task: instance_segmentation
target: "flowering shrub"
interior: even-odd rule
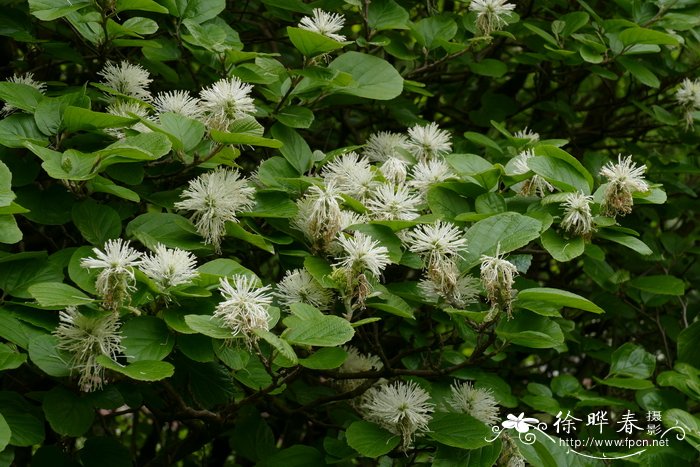
[[[0,158],[0,371],[0,464],[5,465],[297,465],[603,465],[601,458],[632,459],[645,465],[694,465],[700,440],[700,360],[694,350],[700,331],[697,316],[696,181],[700,87],[696,78],[700,5],[693,1],[589,2],[478,0],[427,4],[386,0],[304,3],[300,1],[126,0],[103,2],[31,0],[0,11],[7,79],[1,83]],[[614,440],[650,440],[659,433],[646,426],[628,432],[632,411],[684,434],[664,446],[626,451],[617,445],[587,445],[573,453],[562,441],[580,441],[595,434]],[[562,420],[599,420],[603,410],[611,423],[560,430]],[[545,438],[520,437],[540,422],[557,428]]]

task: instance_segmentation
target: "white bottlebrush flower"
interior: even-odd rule
[[[437,123],[433,122],[427,125],[416,125],[408,130],[409,139],[408,144],[408,149],[418,161],[425,161],[444,156],[450,152],[452,147],[451,138],[450,134],[445,130],[440,129]]]
[[[120,315],[112,312],[86,315],[78,311],[76,307],[71,306],[59,312],[59,325],[53,333],[58,339],[57,348],[69,352],[72,356],[70,363],[71,369],[80,373],[79,385],[82,391],[88,392],[102,388],[105,381],[104,368],[96,361],[97,357],[104,355],[114,360],[124,349],[121,344],[120,325],[118,319]]]
[[[540,135],[526,127],[522,130],[517,131],[513,134],[516,138],[525,139],[529,140],[529,143],[532,144],[537,143],[540,139]]]
[[[229,282],[228,278],[221,278],[219,288],[224,300],[217,305],[214,313],[214,317],[220,318],[225,326],[231,330],[233,336],[242,336],[248,345],[256,340],[255,330],[269,331],[269,316],[268,309],[272,301],[272,296],[270,292],[270,286],[257,287],[255,278],[244,275],[236,275],[232,278],[233,284]]]
[[[253,204],[253,196],[255,189],[248,185],[246,178],[240,178],[237,170],[218,168],[212,171],[205,173],[190,181],[188,187],[180,196],[182,200],[174,204],[177,209],[192,211],[191,220],[195,223],[198,233],[205,239],[205,243],[213,245],[217,252],[220,252],[221,239],[225,233],[225,222],[237,222],[237,213],[251,208]]]
[[[516,6],[507,2],[507,0],[472,0],[469,5],[469,10],[477,13],[477,27],[483,35],[488,36],[493,32],[499,30],[508,23],[505,18]]]
[[[422,295],[426,298],[433,301],[443,300],[452,306],[458,308],[462,308],[469,304],[477,301],[479,292],[479,280],[471,275],[465,274],[460,274],[454,263],[445,263],[442,268],[430,270],[426,272],[427,278],[423,279],[419,282],[418,287]]]
[[[529,179],[514,186],[520,186],[519,193],[526,196],[536,195],[537,196],[543,197],[554,190],[554,188],[549,182],[539,175],[535,174]],[[513,160],[513,169],[515,174],[520,175],[524,174],[530,171],[528,164],[529,160],[536,156],[531,148],[518,154]]]
[[[117,65],[110,63],[106,64],[98,74],[104,78],[101,83],[113,89],[119,93],[127,96],[146,101],[151,101],[151,95],[148,87],[152,80],[150,77],[149,72],[139,65],[130,64],[124,60]]]
[[[275,294],[282,305],[288,306],[294,303],[305,303],[313,306],[321,310],[327,310],[333,298],[331,292],[321,286],[306,270],[300,269],[286,272],[284,277],[277,285],[277,291]]]
[[[392,433],[402,437],[402,448],[405,452],[411,445],[414,437],[428,431],[428,424],[432,418],[432,413],[434,409],[434,404],[430,403],[430,395],[413,381],[409,382],[398,381],[394,383],[372,388],[366,392],[360,405],[364,418],[381,426]]]
[[[406,235],[406,240],[409,250],[422,256],[428,267],[438,267],[447,260],[451,260],[460,257],[461,253],[466,252],[466,241],[464,237],[464,232],[454,225],[448,222],[439,221],[434,224],[423,224],[416,227]]]
[[[605,214],[612,216],[619,214],[624,215],[631,212],[633,204],[632,192],[645,192],[649,190],[649,186],[643,176],[646,170],[646,165],[637,166],[632,160],[632,156],[630,155],[623,159],[621,155],[618,155],[618,163],[609,162],[601,169],[600,174],[608,179],[608,185],[605,191],[602,205],[602,209]]]
[[[170,249],[159,243],[152,254],[145,254],[138,268],[142,271],[159,286],[162,291],[167,291],[169,288],[184,284],[190,283],[199,274],[196,270],[196,257],[190,252],[176,248]]]
[[[83,258],[80,263],[83,268],[92,269],[102,269],[98,275],[95,286],[98,294],[104,299],[103,306],[111,310],[116,310],[129,297],[129,291],[133,288],[134,276],[133,268],[141,263],[141,253],[130,247],[128,242],[121,239],[111,239],[106,242],[103,251],[93,248],[96,258],[92,257]]]
[[[369,354],[361,354],[358,349],[352,346],[344,346],[343,348],[348,354],[346,359],[339,369],[339,373],[345,373],[349,374],[380,370],[384,367],[381,359],[375,355]],[[342,379],[338,380],[341,387],[345,392],[354,390],[363,385],[367,380],[362,377],[357,379]]]
[[[484,423],[488,425],[493,425],[497,423],[499,419],[499,408],[491,390],[485,389],[474,388],[471,383],[454,383],[451,387],[451,396],[447,402],[457,411],[468,414]]]
[[[405,183],[408,172],[408,164],[405,160],[394,157],[390,157],[380,165],[379,170],[388,182],[399,185]]]
[[[353,236],[348,236],[342,233],[339,234],[338,241],[342,248],[342,252],[335,266],[343,269],[352,277],[367,270],[377,278],[384,269],[391,261],[388,255],[388,249],[380,244],[380,242],[361,232],[356,231]]]
[[[145,105],[137,101],[116,100],[107,107],[106,112],[112,115],[130,118],[138,117],[142,119],[152,120],[149,110]],[[153,131],[141,122],[138,122],[128,127],[131,129],[143,133],[148,133]],[[104,130],[115,137],[120,139],[125,137],[123,129],[113,128],[109,128]]]
[[[32,72],[24,74],[15,75],[7,79],[7,82],[19,84],[24,84],[32,87],[38,91],[42,94],[45,94],[46,88],[46,83],[35,80]],[[0,116],[8,115],[17,109],[12,104],[5,103],[3,107],[0,110]]]
[[[169,112],[175,113],[192,119],[196,119],[202,116],[203,109],[198,98],[191,96],[187,91],[177,90],[178,91],[162,92],[157,94],[153,103],[158,114]]]
[[[486,291],[493,310],[498,310],[507,311],[509,318],[511,315],[512,288],[514,281],[514,276],[517,275],[517,269],[514,264],[506,260],[499,254],[500,245],[499,243],[495,256],[481,255],[481,281]]]
[[[410,192],[407,186],[403,185],[383,184],[376,189],[367,200],[365,204],[368,209],[371,218],[377,220],[411,220],[419,217],[418,206],[420,203],[420,198]]]
[[[562,218],[561,225],[566,231],[573,235],[581,236],[585,236],[589,234],[593,231],[593,218],[591,213],[590,204],[593,200],[593,196],[585,195],[582,192],[568,193],[564,204],[564,217]]]
[[[315,248],[322,250],[326,250],[336,236],[338,232],[344,228],[344,220],[340,205],[342,198],[333,180],[322,187],[313,185],[309,187],[304,197],[297,201],[298,212],[290,224],[295,228],[303,233],[312,243]]]
[[[363,154],[371,160],[377,162],[384,162],[392,158],[402,159],[403,155],[401,150],[407,151],[409,147],[407,138],[404,134],[389,132],[379,132],[371,135],[367,141],[363,150]]]
[[[318,8],[314,8],[312,12],[313,16],[311,17],[303,17],[298,26],[299,28],[318,33],[336,41],[341,42],[345,41],[345,36],[337,34],[336,33],[342,29],[345,21],[343,15],[326,12]]]
[[[366,215],[357,213],[357,212],[346,210],[341,210],[341,215],[340,230],[344,230],[353,225],[367,223],[369,220]]]
[[[440,159],[433,159],[428,161],[420,161],[414,166],[411,172],[411,178],[410,185],[422,193],[427,193],[428,189],[434,184],[443,182],[454,177],[452,170],[447,163]]]
[[[232,123],[236,120],[247,116],[255,112],[254,100],[250,96],[252,85],[244,83],[236,77],[221,79],[200,92],[200,104],[205,117],[206,123],[213,128],[222,131],[227,131]]]
[[[372,168],[367,158],[359,156],[356,152],[350,152],[337,157],[323,167],[322,175],[327,184],[333,181],[339,192],[355,198],[361,200],[377,185],[376,174]]]
[[[694,122],[693,112],[700,109],[700,79],[692,80],[685,78],[676,93],[676,99],[684,111],[686,128],[692,127]]]

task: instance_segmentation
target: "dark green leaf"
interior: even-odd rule
[[[346,429],[346,438],[349,445],[358,452],[364,456],[372,458],[376,458],[388,453],[398,446],[400,441],[400,437],[389,432],[373,423],[362,421],[355,421]]]

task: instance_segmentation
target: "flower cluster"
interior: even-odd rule
[[[406,451],[411,447],[414,437],[428,431],[428,424],[432,417],[435,405],[430,402],[430,394],[414,382],[407,382],[398,381],[391,384],[387,384],[372,388],[364,393],[360,408],[364,417],[369,421],[376,423],[392,433],[402,437],[402,450]]]
[[[509,3],[505,0],[472,0],[469,5],[469,10],[477,13],[477,26],[482,35],[488,36],[493,32],[502,29],[507,23],[506,16],[515,9],[515,5]]]
[[[488,425],[496,424],[498,420],[499,410],[498,404],[493,395],[493,392],[489,389],[474,388],[472,384],[468,383],[456,383],[451,386],[451,396],[447,401],[453,409],[459,412],[465,413]]]
[[[251,116],[256,110],[253,99],[250,95],[253,86],[241,81],[235,77],[222,79],[201,90],[199,97],[193,97],[186,91],[179,90],[158,93],[154,98],[148,87],[152,80],[147,70],[140,66],[123,61],[118,64],[108,63],[98,74],[103,78],[100,84],[110,89],[110,104],[107,108],[107,112],[114,115],[156,122],[164,113],[173,113],[192,119],[199,120],[210,128],[227,132],[236,121]],[[142,133],[152,131],[140,121],[128,128]],[[119,139],[126,135],[123,130],[113,129],[108,132]],[[155,109],[155,115],[151,113]]]
[[[700,79],[691,80],[686,78],[681,84],[676,93],[676,100],[680,105],[684,112],[686,128],[691,128],[694,123],[694,117],[693,112],[700,111]]]
[[[175,208],[187,211],[192,211],[191,219],[194,223],[199,234],[204,237],[205,243],[213,245],[217,252],[221,252],[221,242],[224,235],[226,222],[238,222],[237,213],[252,208],[253,202],[254,188],[250,186],[245,178],[240,178],[238,171],[222,168],[218,168],[212,171],[207,172],[190,181],[188,187],[181,195],[182,201],[175,203]]]
[[[334,275],[343,277],[346,287],[346,292],[352,297],[356,299],[360,306],[364,306],[365,299],[370,295],[372,288],[367,278],[368,273],[374,278],[378,278],[386,267],[391,261],[388,254],[388,249],[378,241],[363,233],[356,231],[352,237],[341,233],[337,236],[341,251],[334,266],[335,270]]]
[[[100,389],[105,381],[104,367],[97,362],[97,358],[102,355],[115,359],[124,349],[121,344],[120,326],[117,314],[109,312],[98,312],[82,313],[73,305],[59,312],[59,324],[54,333],[58,340],[57,348],[69,352],[72,356],[70,363],[71,369],[80,372],[79,385],[82,390],[88,392]]]
[[[601,207],[604,214],[614,217],[619,214],[624,216],[632,211],[633,201],[632,194],[636,192],[645,192],[649,190],[649,186],[643,176],[646,169],[645,165],[637,166],[632,160],[631,155],[623,159],[619,154],[617,164],[609,162],[601,169],[600,174],[608,179],[607,187],[605,188],[604,197]]]
[[[296,303],[303,303],[311,305],[321,310],[327,310],[333,299],[331,292],[321,286],[306,270],[300,269],[296,269],[292,271],[287,271],[284,277],[277,285],[277,290],[275,294],[281,304],[287,306]]]
[[[336,41],[341,42],[345,41],[345,36],[337,34],[343,27],[345,20],[343,16],[339,14],[331,13],[326,12],[318,8],[314,8],[312,12],[313,17],[303,17],[299,24],[299,28],[318,33]]]
[[[228,278],[220,278],[219,290],[224,300],[218,304],[213,316],[221,319],[223,325],[231,330],[232,337],[242,337],[248,346],[257,340],[256,330],[268,331],[270,317],[268,310],[273,298],[270,292],[270,286],[258,287],[256,278],[243,275],[235,275],[230,283]]]
[[[491,304],[492,315],[505,310],[509,317],[511,316],[511,304],[513,296],[513,288],[514,276],[517,275],[517,269],[515,265],[507,260],[503,259],[500,253],[500,243],[497,247],[495,256],[482,255],[481,260],[481,280]]]
[[[137,267],[157,285],[166,297],[172,288],[181,285],[190,283],[198,274],[195,269],[197,264],[193,254],[179,249],[170,249],[161,244],[156,245],[154,253],[144,255],[130,246],[128,241],[120,239],[114,239],[106,242],[103,250],[92,248],[96,257],[89,257],[81,259],[81,267],[89,269],[101,269],[96,280],[95,287],[97,292],[103,299],[102,306],[106,309],[115,311],[124,304],[129,302],[130,295],[134,288],[135,277],[134,271]]]
[[[405,235],[405,240],[409,250],[421,256],[425,264],[425,277],[419,284],[419,288],[426,298],[437,300],[441,298],[453,306],[462,307],[469,303],[474,301],[478,292],[477,285],[478,281],[470,275],[461,273],[457,265],[457,260],[466,250],[466,241],[463,237],[463,232],[455,226],[447,222],[439,221],[432,225],[426,224],[420,225]]]
[[[382,369],[384,365],[378,356],[370,354],[361,354],[358,349],[352,346],[345,346],[344,349],[347,353],[347,357],[339,369],[340,373],[353,374]],[[362,386],[368,380],[363,378],[358,378],[354,379],[339,379],[339,386],[346,392],[352,391]]]
[[[576,236],[588,236],[594,230],[590,204],[592,203],[593,197],[589,195],[585,195],[579,191],[572,193],[568,193],[564,202],[564,215],[561,222],[561,226],[569,233]]]

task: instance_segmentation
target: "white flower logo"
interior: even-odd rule
[[[540,421],[535,418],[526,418],[524,412],[517,416],[517,417],[511,414],[506,415],[508,420],[502,422],[502,426],[506,429],[510,429],[514,428],[520,433],[527,433],[531,426],[535,426]]]

